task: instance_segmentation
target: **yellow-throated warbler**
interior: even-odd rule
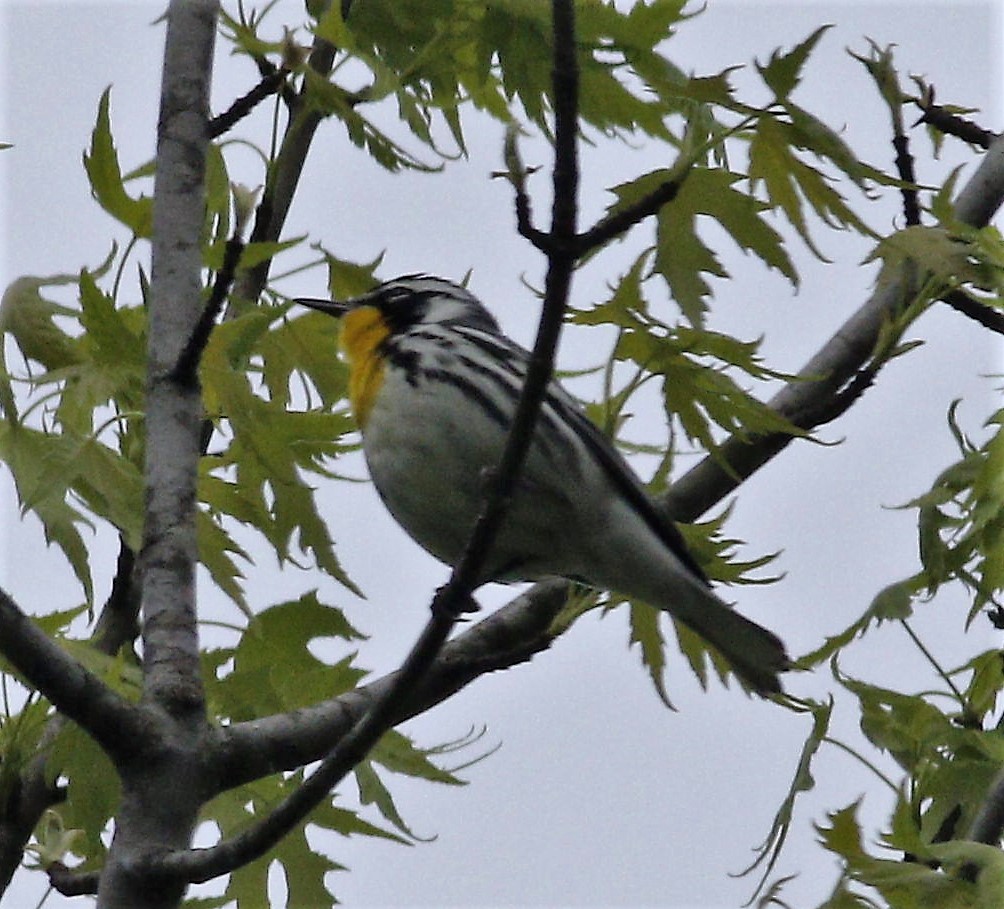
[[[364,453],[375,487],[397,522],[427,551],[452,566],[460,557],[482,502],[484,469],[497,465],[526,374],[529,354],[502,334],[495,320],[469,291],[448,281],[424,275],[408,275],[384,283],[365,295],[344,302],[302,298],[296,302],[341,318],[340,345],[350,367],[349,398],[363,438]],[[638,599],[673,615],[722,653],[749,687],[762,694],[781,690],[777,674],[789,666],[783,643],[775,635],[737,613],[716,597],[675,526],[658,512],[636,475],[560,384],[552,379],[541,409],[533,440],[503,525],[494,545],[484,580],[511,581],[561,576]]]

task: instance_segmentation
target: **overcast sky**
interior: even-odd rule
[[[669,670],[669,687],[680,712],[664,709],[628,648],[625,619],[592,615],[533,663],[483,680],[407,727],[420,743],[433,746],[485,725],[484,747],[500,750],[463,774],[471,785],[461,789],[392,783],[403,814],[417,833],[436,840],[408,848],[366,840],[332,843],[332,856],[353,870],[335,877],[335,893],[348,905],[639,905],[735,908],[750,896],[753,880],[728,877],[748,863],[786,790],[809,723],[778,708],[714,686],[704,694],[679,660]],[[922,492],[956,454],[944,417],[952,399],[966,396],[960,417],[974,434],[993,406],[1000,353],[990,337],[951,312],[934,310],[913,333],[930,341],[921,351],[891,366],[854,412],[822,434],[840,446],[796,445],[745,486],[736,501],[729,534],[745,540],[744,558],[779,550],[780,584],[728,591],[746,613],[780,633],[798,655],[860,615],[877,589],[916,570],[915,516],[891,508]],[[156,5],[0,2],[1,139],[17,146],[0,154],[4,223],[0,286],[23,274],[70,272],[99,263],[109,251],[111,223],[90,199],[80,162],[103,88],[112,84],[112,124],[123,167],[137,166],[153,154],[163,32]],[[902,70],[926,75],[944,101],[980,108],[984,126],[1001,129],[1001,5],[989,2],[710,2],[708,13],[682,26],[671,52],[676,63],[704,74],[767,57],[775,47],[796,44],[822,23],[834,23],[808,70],[798,100],[837,128],[863,157],[888,169],[892,158],[886,114],[862,68],[844,50],[894,43]],[[420,269],[457,279],[472,269],[471,287],[520,341],[530,342],[535,303],[519,281],[540,282],[542,261],[514,232],[509,189],[488,175],[500,165],[500,130],[490,124],[469,130],[470,156],[439,175],[386,176],[346,143],[337,124],[320,130],[287,234],[308,232],[347,259],[369,260],[384,249],[383,277]],[[323,594],[371,636],[360,661],[378,673],[393,670],[425,621],[426,603],[447,572],[399,532],[366,485],[331,484],[329,507],[341,559],[369,599],[365,603],[322,581]],[[831,266],[798,254],[804,284],[798,295],[757,263],[732,254],[725,261],[735,280],[720,285],[712,325],[750,339],[763,334],[770,365],[792,372],[867,297],[874,272],[859,265],[869,249],[861,240],[820,235]],[[816,762],[817,789],[801,802],[777,876],[801,873],[786,892],[792,906],[814,906],[833,886],[836,865],[816,846],[812,823],[868,792],[865,816],[880,825],[890,800],[848,756],[829,750]],[[4,478],[2,586],[36,613],[74,605],[81,596],[58,554],[44,551],[35,523],[21,522]],[[852,649],[842,666],[874,681],[924,686],[927,667],[895,627]],[[619,147],[584,154],[584,222],[608,204],[602,187],[657,165],[655,154]],[[965,602],[949,593],[917,619],[948,664],[974,646],[956,635]],[[255,74],[223,52],[218,55],[214,111],[247,90]],[[251,599],[257,607],[317,584],[319,579],[262,570]],[[616,249],[577,279],[573,296],[582,304],[598,297],[627,255]],[[953,149],[935,163],[919,134],[915,146],[921,180],[935,182],[968,156]],[[891,194],[866,210],[869,223],[883,231],[897,225],[898,199]],[[95,539],[99,591],[106,588],[114,558],[111,540]],[[593,364],[597,352],[571,337],[562,352],[562,366]],[[8,905],[31,906],[41,893],[41,881],[23,874]],[[822,697],[833,683],[825,677],[792,680],[791,690]],[[319,271],[285,286],[291,292],[321,294],[325,277]],[[853,736],[856,712],[846,700],[838,708],[837,730]],[[204,587],[204,608],[233,617],[222,597]],[[507,600],[505,589],[485,592],[485,605]],[[80,905],[52,896],[47,906]]]

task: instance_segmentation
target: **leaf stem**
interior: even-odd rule
[[[963,709],[967,708],[965,697],[956,686],[949,675],[943,668],[912,628],[906,618],[898,620],[913,642],[950,689]]]

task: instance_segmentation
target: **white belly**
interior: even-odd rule
[[[501,424],[478,412],[459,390],[437,382],[432,393],[427,382],[410,385],[400,373],[390,373],[365,426],[364,451],[374,484],[393,516],[416,541],[439,559],[451,565],[459,560],[481,507],[488,471],[498,465],[506,435]],[[532,579],[548,575],[576,573],[563,555],[559,528],[577,520],[568,501],[552,490],[560,487],[562,469],[557,470],[536,446],[532,446],[523,474],[495,546],[486,579],[509,580]],[[533,555],[543,547],[548,551],[544,563]]]

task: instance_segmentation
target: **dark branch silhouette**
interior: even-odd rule
[[[216,322],[223,310],[233,283],[244,245],[240,238],[238,225],[234,236],[227,241],[222,266],[215,278],[210,296],[193,331],[179,357],[171,373],[171,379],[185,387],[196,387],[198,380],[198,367]]]
[[[285,87],[288,71],[283,67],[278,67],[267,73],[253,89],[237,100],[224,112],[211,119],[208,126],[209,137],[214,140],[229,131],[241,120],[250,114],[256,106]]]
[[[985,150],[990,148],[1000,134],[986,129],[973,121],[957,114],[947,107],[935,103],[935,87],[920,83],[921,93],[919,97],[912,100],[922,110],[922,116],[917,120],[917,124],[925,123],[943,134],[955,137]]]

